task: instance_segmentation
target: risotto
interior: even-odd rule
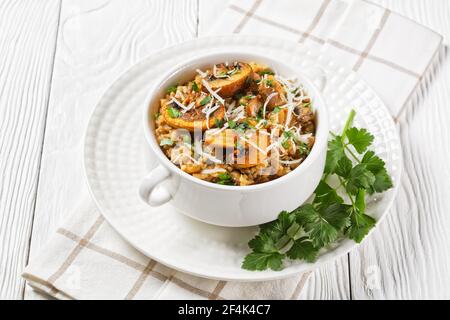
[[[267,66],[252,62],[226,62],[211,66],[208,70],[197,70],[197,74],[188,82],[174,85],[169,87],[164,98],[160,100],[159,111],[155,114],[156,136],[160,147],[169,160],[185,172],[199,179],[223,185],[245,186],[267,182],[284,176],[299,166],[309,154],[315,142],[315,122],[311,99],[301,84],[295,79],[288,79],[277,74]]]

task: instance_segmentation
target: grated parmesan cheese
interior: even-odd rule
[[[279,94],[276,92],[274,92],[268,96],[263,106],[263,118],[265,119],[266,110],[267,106],[271,99],[277,95]]]
[[[225,105],[225,100],[221,97],[213,90],[212,89],[209,85],[207,81],[203,80],[202,79],[202,83],[212,96],[218,100],[222,105]]]

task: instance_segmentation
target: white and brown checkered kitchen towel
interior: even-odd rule
[[[342,65],[353,69],[377,91],[388,106],[394,118],[398,118],[413,95],[440,48],[442,37],[434,32],[410,20],[379,6],[360,0],[241,0],[231,2],[211,33],[216,34],[234,33],[257,34],[282,37],[316,46],[327,52]],[[310,274],[303,274],[284,280],[259,283],[237,283],[202,279],[177,272],[145,257],[125,242],[100,215],[91,201],[87,199],[85,207],[79,209],[56,233],[42,250],[39,256],[28,265],[23,275],[31,287],[61,299],[265,299],[298,299]]]

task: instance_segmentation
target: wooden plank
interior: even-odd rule
[[[348,258],[347,255],[335,261],[330,262],[314,270],[307,281],[303,290],[300,296],[300,300],[347,300],[351,298],[349,278]]]
[[[399,195],[388,217],[365,243],[362,247],[351,255],[351,277],[353,298],[360,299],[450,299],[450,231],[450,202],[450,172],[448,164],[450,133],[447,126],[450,121],[450,110],[447,105],[450,100],[450,73],[449,62],[443,50],[440,57],[440,64],[427,79],[418,96],[407,109],[405,118],[400,125],[405,164]],[[432,28],[444,35],[447,43],[450,36],[450,3],[445,0],[428,1],[424,0],[376,0],[375,2],[407,16]]]
[[[46,1],[17,1],[12,0],[0,2],[0,170],[1,174],[0,185],[0,299],[17,299],[23,296],[24,283],[20,275],[28,259],[29,241],[33,217],[41,154],[52,71],[59,11],[60,0]]]
[[[43,148],[41,176],[39,184],[30,256],[31,260],[60,224],[64,218],[71,214],[88,195],[82,165],[82,150],[84,131],[93,108],[103,93],[114,80],[129,67],[152,52],[175,43],[195,37],[197,32],[197,1],[158,0],[148,1],[141,0],[127,1],[120,0],[104,1],[91,1],[65,0],[62,5],[58,44],[56,54],[52,90],[49,107],[44,149]],[[26,298],[38,298],[27,287]]]

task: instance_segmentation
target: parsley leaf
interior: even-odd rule
[[[385,163],[382,159],[375,155],[374,151],[367,151],[362,160],[361,159],[361,163],[365,164],[368,170],[372,172],[375,176],[375,180],[371,187],[368,190],[370,194],[376,193],[376,192],[380,193],[385,191],[393,187],[392,181],[385,167]]]
[[[169,107],[167,111],[168,111],[169,116],[172,118],[177,118],[181,117],[182,113],[177,109],[173,107]]]
[[[234,181],[231,176],[228,172],[223,172],[225,173],[219,173],[218,175],[218,179],[217,184],[224,185],[233,185],[235,184]]]
[[[207,96],[200,101],[200,105],[203,106],[209,103],[212,99],[213,98],[209,95]]]
[[[363,157],[361,161],[361,163],[365,164],[368,170],[375,174],[379,171],[385,167],[385,163],[382,159],[375,155],[376,154],[372,151],[367,151]]]
[[[332,174],[336,171],[337,164],[339,161],[344,155],[344,148],[343,144],[342,139],[339,135],[332,140],[328,143],[328,150],[326,159],[325,172],[325,173]]]
[[[366,168],[368,167],[364,164],[359,164],[352,168],[348,178],[348,181],[346,187],[347,191],[354,195],[357,193],[360,188],[366,189],[370,189],[374,184],[376,179],[373,173]]]
[[[365,214],[362,214],[356,211],[352,211],[351,218],[351,224],[347,232],[349,238],[353,240],[359,244],[369,232],[375,225],[376,221],[371,217]]]
[[[173,86],[169,86],[166,90],[167,93],[169,94],[177,91],[177,85],[171,85]]]
[[[354,127],[347,130],[346,135],[350,144],[354,147],[356,151],[360,154],[367,150],[367,149],[372,143],[374,139],[373,135],[369,133],[366,129],[362,129],[354,128]]]
[[[284,139],[281,144],[281,146],[285,149],[289,149],[290,147],[289,139]]]
[[[300,239],[294,242],[294,243],[290,250],[286,253],[287,257],[294,260],[297,259],[304,260],[308,262],[314,262],[317,258],[319,250],[319,249],[315,248],[312,243],[313,242],[309,241],[307,237],[304,237]]]
[[[295,216],[291,215],[290,213],[286,211],[282,211],[279,215],[277,220],[274,221],[260,226],[261,232],[268,234],[273,238],[279,239],[280,238],[285,234],[291,225],[295,220]]]
[[[315,196],[314,203],[343,203],[344,201],[337,193],[336,189],[331,188],[324,180],[321,180],[318,186],[315,191]]]
[[[344,178],[346,178],[350,175],[353,165],[350,159],[346,156],[342,156],[342,157],[337,163],[335,171],[336,174]]]
[[[366,209],[365,200],[365,195],[366,193],[364,189],[360,189],[357,194],[355,202],[355,208],[351,209],[350,221],[350,225],[347,231],[349,238],[354,240],[359,244],[362,240],[374,226],[376,222],[373,218],[365,214],[365,207]]]
[[[228,121],[228,125],[230,129],[234,129],[237,125],[236,121],[230,120]]]
[[[193,80],[192,84],[192,88],[194,92],[199,92],[199,88],[195,80],[194,82]]]
[[[335,242],[345,236],[360,243],[375,225],[376,220],[366,214],[366,195],[385,191],[392,187],[392,181],[385,167],[385,162],[372,151],[366,151],[373,141],[373,137],[367,130],[351,127],[356,113],[352,110],[341,135],[335,135],[329,143],[324,175],[314,192],[312,203],[305,204],[290,212],[284,211],[280,213],[277,220],[260,226],[260,232],[248,243],[252,252],[245,257],[242,267],[249,270],[282,270],[284,258],[304,260],[312,263],[317,259],[320,249]],[[288,131],[283,133],[285,142],[292,138]],[[327,181],[330,175],[334,175],[334,180]],[[357,153],[353,152],[351,148],[355,149]],[[344,198],[341,193],[345,194]]]
[[[383,192],[393,187],[393,184],[391,178],[387,172],[388,171],[384,168],[383,168],[375,174],[375,181],[369,190],[370,194]]]
[[[263,232],[262,232],[253,239],[248,243],[249,247],[255,251],[255,252],[264,253],[274,253],[278,252],[276,245],[275,239],[268,234]]]
[[[261,76],[263,76],[267,74],[268,75],[274,75],[274,72],[272,70],[268,69],[260,71],[257,73]]]
[[[305,226],[305,230],[309,232],[312,243],[315,247],[322,247],[336,240],[340,231],[348,224],[348,215],[346,206],[339,203],[331,203],[333,204],[320,206],[317,208],[311,205],[306,205],[300,208],[297,212],[297,221]]]
[[[275,271],[278,271],[282,269],[282,262],[285,256],[285,255],[278,253],[249,253],[245,258],[242,264],[242,268],[248,270],[256,270],[260,271],[268,269],[271,269]]]
[[[221,119],[220,120],[216,118],[215,117],[214,122],[216,127],[218,128],[222,128],[224,126],[225,122],[225,120]]]

